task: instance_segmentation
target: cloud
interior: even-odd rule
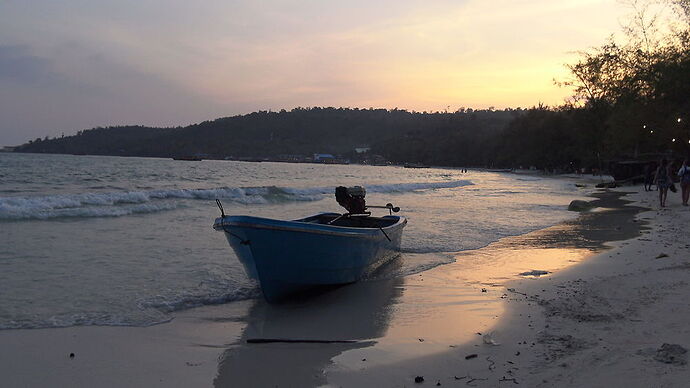
[[[11,82],[32,84],[41,83],[54,83],[59,81],[59,77],[51,71],[51,65],[49,60],[31,55],[29,53],[28,47],[17,45],[0,45],[0,79]]]
[[[569,61],[568,52],[599,44],[610,33],[618,29],[615,0],[492,0],[400,0],[329,2],[318,0],[279,0],[267,1],[231,0],[205,0],[197,3],[180,0],[92,0],[36,0],[0,2],[0,87],[0,100],[41,108],[30,116],[20,116],[8,107],[0,107],[5,122],[0,122],[0,137],[9,130],[7,122],[12,121],[29,131],[42,132],[51,127],[76,131],[84,126],[135,123],[154,125],[175,125],[257,110],[308,106],[397,107],[418,110],[444,109],[448,105],[481,107],[528,106],[541,102],[556,103],[568,92],[554,87],[551,80],[563,71],[562,64]],[[63,119],[57,108],[70,112]]]
[[[147,73],[110,60],[98,53],[77,45],[62,46],[58,55],[48,58],[32,54],[28,47],[2,45],[0,49],[0,117],[0,144],[13,145],[38,137],[72,134],[78,130],[99,126],[135,124],[158,126],[171,126],[196,122],[207,119],[220,110],[217,104],[178,84],[151,73]]]

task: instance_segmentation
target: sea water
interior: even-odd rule
[[[221,161],[175,161],[170,159],[0,153],[0,329],[59,327],[79,325],[120,325],[143,326],[169,321],[177,311],[203,305],[226,303],[261,296],[257,283],[248,279],[222,234],[211,229],[214,218],[220,216],[214,200],[221,199],[226,214],[295,219],[321,212],[345,212],[335,201],[334,190],[337,185],[365,185],[368,205],[394,204],[409,221],[403,233],[402,252],[398,265],[375,276],[393,277],[409,275],[454,261],[453,252],[479,248],[506,236],[517,235],[558,223],[576,215],[566,210],[570,201],[588,194],[570,181],[532,176],[437,168],[414,169],[391,166],[335,165]]]

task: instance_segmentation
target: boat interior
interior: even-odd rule
[[[312,216],[298,221],[304,222],[327,225],[346,227],[371,228],[384,228],[393,225],[398,221],[397,217],[373,217],[368,214],[347,214],[340,215],[333,213],[329,213]]]

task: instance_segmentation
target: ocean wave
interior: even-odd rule
[[[302,201],[317,201],[334,194],[334,187],[291,188],[287,187],[264,186],[262,187],[224,187],[204,189],[180,189],[103,192],[94,192],[40,196],[20,196],[0,197],[0,220],[47,219],[65,217],[113,217],[143,213],[150,213],[174,209],[180,206],[179,200],[210,200],[219,199],[231,202],[250,205]],[[370,193],[399,193],[446,188],[455,188],[473,184],[467,180],[456,181],[371,185],[366,188]]]
[[[191,295],[163,296],[155,297],[138,303],[139,309],[154,309],[161,312],[168,313],[202,306],[223,304],[240,300],[253,299],[261,297],[261,292],[258,286],[252,287],[239,287],[231,291],[206,295]]]
[[[15,329],[32,329],[55,328],[62,328],[76,326],[125,326],[146,327],[171,321],[173,317],[158,313],[154,314],[142,314],[141,316],[134,314],[119,314],[107,312],[81,312],[77,313],[66,313],[54,315],[47,318],[42,319],[34,317],[29,317],[22,319],[16,319],[4,321],[0,319],[0,330]]]

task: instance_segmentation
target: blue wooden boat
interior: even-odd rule
[[[245,269],[248,276],[259,281],[266,301],[276,302],[314,287],[352,283],[365,277],[386,262],[399,255],[402,231],[407,222],[404,217],[393,215],[375,217],[365,214],[352,214],[322,213],[302,219],[287,221],[248,216],[222,216],[216,219],[213,228],[218,231],[222,231]]]

